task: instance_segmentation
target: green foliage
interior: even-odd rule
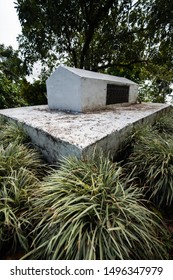
[[[157,102],[162,103],[166,102],[166,97],[170,95],[172,92],[171,86],[172,82],[173,71],[163,60],[161,63],[160,59],[158,62],[152,63],[148,63],[148,64],[145,68],[144,67],[140,73],[141,82],[140,80],[139,85],[140,83],[139,92],[139,96],[141,101],[148,102]]]
[[[162,136],[171,137],[173,134],[173,111],[172,109],[170,113],[163,116],[159,118],[156,122],[154,126],[154,129],[156,129],[160,135],[161,134]]]
[[[12,108],[13,107],[18,107],[26,105],[26,104],[23,98],[21,97],[20,92],[20,88],[19,84],[17,84],[8,79],[7,78],[4,74],[0,72],[0,109]]]
[[[28,185],[34,189],[37,182],[36,177],[28,170],[22,167],[17,170],[11,168],[7,175],[2,176],[1,168],[0,187],[0,250],[1,256],[3,251],[6,251],[6,254],[9,250],[12,253],[16,251],[19,245],[26,251],[28,250],[27,229],[30,224],[30,221],[28,221],[24,218],[23,213],[29,208],[28,199]]]
[[[42,161],[41,161],[39,153],[36,151],[28,148],[22,144],[12,143],[10,143],[5,149],[1,144],[0,149],[0,176],[7,176],[11,173],[11,169],[18,170],[22,167],[20,166],[27,168],[30,172],[31,170],[34,174],[38,174],[41,166]]]
[[[48,2],[38,1],[29,1],[17,0],[16,7],[21,24],[23,28],[23,35],[19,37],[20,45],[28,60],[35,61],[39,59],[48,61],[52,64],[53,62],[60,61],[81,68],[96,70],[101,69],[105,69],[109,67],[123,66],[128,68],[129,65],[138,63],[144,61],[144,48],[146,41],[146,33],[144,29],[145,21],[145,15],[147,10],[146,1],[133,1],[103,0],[92,1],[70,0],[67,5],[66,0],[58,1],[52,0]]]
[[[144,188],[144,191],[147,192],[151,199],[158,207],[163,206],[168,206],[172,205],[173,199],[173,139],[164,139],[159,135],[155,133],[151,133],[150,135],[145,135],[145,137],[141,137],[139,141],[135,145],[132,154],[128,157],[127,169],[133,170],[132,176],[140,178],[141,184]]]
[[[12,49],[12,47],[5,47],[5,46],[1,44],[0,47],[0,109],[5,109],[5,108],[21,106],[26,104],[20,93],[20,88],[24,78],[27,73],[27,69],[25,63],[21,60],[19,56],[19,52]]]
[[[24,99],[27,103],[27,104],[32,106],[35,105],[40,105],[47,104],[46,89],[46,83],[40,80],[36,80],[32,83],[28,83],[30,82],[25,81],[22,86],[21,93]]]
[[[7,120],[4,116],[0,115],[0,132],[1,130],[5,124],[6,124]]]
[[[30,225],[30,221],[25,219],[24,214],[30,207],[28,198],[30,190],[34,191],[39,182],[39,178],[44,174],[45,168],[38,152],[24,145],[23,143],[28,143],[28,138],[22,127],[13,122],[8,122],[2,118],[0,118],[1,124],[0,129],[0,255],[4,256],[9,253],[13,254],[19,249],[19,245],[26,252],[29,247],[27,236],[28,232],[28,228]]]
[[[26,65],[19,56],[19,51],[13,50],[14,49],[10,46],[6,47],[2,44],[0,44],[0,73],[3,73],[6,77],[8,80],[17,82],[21,79],[23,79],[24,75],[28,74],[28,69],[27,71]]]
[[[46,92],[46,88],[45,81],[39,80],[32,83],[28,82],[25,77],[29,74],[28,69],[26,65],[26,61],[21,59],[18,51],[14,51],[11,47],[5,47],[4,45],[0,45],[0,109],[4,109],[8,108],[24,106],[29,105],[36,105],[47,104]]]
[[[0,119],[0,123],[1,121],[2,123],[0,126],[0,143],[2,143],[4,147],[6,147],[11,143],[12,143],[16,142],[20,144],[24,143],[28,143],[30,140],[30,139],[27,134],[24,130],[22,124],[18,124],[13,121],[3,121],[3,119],[2,118],[2,122],[0,117]]]
[[[147,209],[143,204],[144,203],[141,193],[138,188],[132,186],[132,182],[128,188],[129,180],[121,180],[122,172],[121,168],[116,164],[114,164],[101,154],[96,158],[80,160],[73,158],[64,159],[59,170],[54,172],[49,176],[45,180],[33,194],[30,199],[32,207],[29,214],[26,219],[31,220],[34,227],[32,234],[34,236],[33,245],[33,250],[28,253],[24,258],[39,259],[85,259],[89,260],[94,259],[150,259],[165,258],[166,255],[163,244],[159,241],[159,237],[166,233],[163,226],[157,216]]]
[[[38,1],[16,0],[16,7],[17,11],[22,27],[23,33],[19,38],[20,48],[25,58],[26,65],[32,65],[36,61],[41,60],[49,70],[57,66],[57,63],[63,63],[72,66],[98,71],[105,71],[108,73],[129,78],[141,84],[141,101],[165,102],[166,96],[170,94],[171,90],[173,64],[172,59],[173,53],[172,42],[173,38],[172,33],[172,5],[170,0],[139,0],[135,1],[131,0],[113,0],[91,1],[71,0],[67,2],[66,0],[58,1],[54,0],[46,1]],[[145,80],[151,81],[151,88],[146,88]]]

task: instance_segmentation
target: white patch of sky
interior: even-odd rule
[[[7,46],[11,45],[14,49],[18,49],[18,46],[17,37],[20,33],[21,35],[21,26],[16,12],[15,5],[13,0],[0,0],[0,44],[5,44],[3,45]]]
[[[15,0],[0,0],[0,44],[4,44],[7,48],[7,46],[12,46],[16,51],[18,48],[18,43],[17,39],[18,35],[22,33],[22,30],[15,7]],[[33,70],[33,74],[26,78],[31,82],[38,77],[41,68],[40,63],[36,63],[34,66]]]

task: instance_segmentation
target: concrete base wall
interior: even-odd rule
[[[55,110],[50,110],[47,105],[0,110],[0,114],[18,122],[22,123],[27,132],[31,138],[32,142],[37,146],[49,162],[54,163],[58,161],[62,157],[73,156],[80,157],[92,154],[94,149],[97,147],[103,149],[104,153],[110,153],[110,157],[114,157],[122,143],[127,137],[132,130],[134,126],[140,123],[153,123],[157,117],[164,113],[172,107],[165,104],[137,104],[129,106],[113,107],[113,106],[108,110],[104,110],[87,113],[79,113],[73,114]]]

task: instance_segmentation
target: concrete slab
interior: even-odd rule
[[[137,104],[133,105],[116,107],[112,106],[105,110],[83,113],[64,112],[55,110],[50,110],[47,105],[17,108],[0,110],[0,114],[23,124],[33,143],[38,147],[49,162],[53,163],[58,161],[63,156],[73,155],[79,157],[92,153],[96,145],[102,148],[105,153],[109,152],[113,156],[115,155],[120,145],[125,139],[135,125],[141,122],[154,122],[158,115],[163,113],[171,108],[171,106],[166,104],[146,103],[144,104]]]

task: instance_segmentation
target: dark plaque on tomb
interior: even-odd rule
[[[106,105],[121,103],[128,103],[129,101],[129,86],[122,85],[108,84],[107,83],[107,88]]]

